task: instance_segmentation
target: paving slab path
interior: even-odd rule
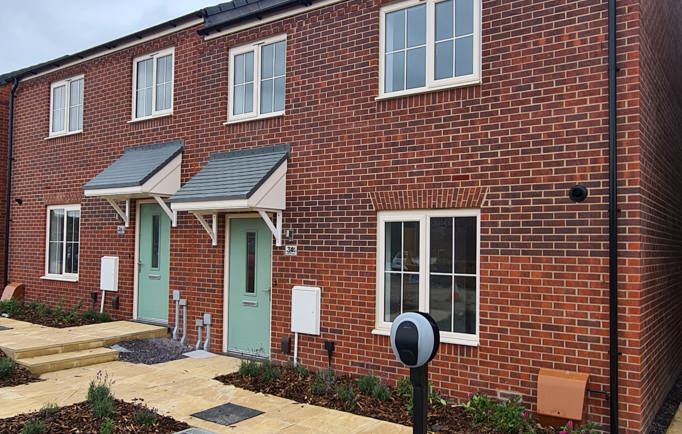
[[[39,409],[47,403],[53,403],[62,406],[84,401],[89,383],[100,373],[106,373],[113,382],[112,389],[115,397],[128,401],[141,397],[148,406],[158,409],[161,414],[168,415],[194,426],[217,433],[282,434],[306,433],[313,434],[411,434],[411,428],[374,419],[304,404],[273,396],[255,393],[223,384],[212,379],[218,375],[233,372],[238,369],[240,361],[234,358],[219,355],[204,359],[182,359],[155,365],[144,365],[117,361],[47,373],[41,376],[45,381],[19,386],[0,389],[0,419]],[[228,427],[201,420],[190,415],[229,402],[262,411],[263,414]]]
[[[676,413],[667,431],[667,434],[682,434],[682,404],[678,408]]]

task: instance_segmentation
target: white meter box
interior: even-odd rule
[[[109,256],[105,256],[101,258],[100,279],[100,289],[104,291],[118,291],[119,257]]]
[[[292,290],[291,317],[291,328],[292,332],[316,335],[320,335],[320,317],[321,287],[294,286]]]

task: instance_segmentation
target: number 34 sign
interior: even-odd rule
[[[285,248],[285,256],[297,256],[297,246],[295,245],[286,245]]]

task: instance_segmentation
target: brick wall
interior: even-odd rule
[[[376,211],[405,207],[481,206],[480,347],[443,344],[430,372],[438,390],[459,400],[477,391],[519,393],[532,405],[538,368],[545,367],[589,372],[593,389],[608,389],[607,88],[606,1],[483,0],[483,84],[377,102],[379,1],[351,0],[344,3],[205,42],[192,29],[25,82],[18,94],[15,192],[25,203],[12,209],[11,279],[27,283],[29,298],[73,304],[98,287],[100,255],[121,256],[119,319],[131,317],[135,221],[122,237],[115,234],[116,214],[103,200],[83,198],[81,185],[112,162],[126,146],[182,138],[186,141],[182,173],[183,183],[203,166],[212,152],[278,143],[291,143],[284,228],[293,230],[300,255],[285,258],[282,248],[273,248],[272,354],[276,360],[287,360],[278,353],[278,342],[289,330],[290,287],[310,283],[323,287],[321,337],[302,336],[299,354],[305,366],[326,367],[325,339],[337,342],[333,368],[354,374],[373,373],[392,380],[408,373],[395,362],[386,337],[373,335],[376,289]],[[641,429],[640,277],[639,232],[639,80],[638,1],[619,1],[620,90],[621,222],[621,397],[624,432],[635,433]],[[226,126],[229,48],[281,33],[288,34],[286,116]],[[213,350],[221,348],[225,219],[219,218],[219,245],[215,248],[194,218],[181,213],[178,227],[171,230],[171,288],[180,288],[189,299],[189,320],[206,311],[214,314]],[[176,55],[174,114],[170,117],[130,124],[133,57],[173,45]],[[68,283],[40,280],[44,267],[45,205],[67,201],[82,203],[80,282]],[[84,133],[48,141],[49,82],[85,73]],[[608,403],[595,394],[587,402],[591,420],[608,423]],[[567,200],[568,189],[578,182],[589,187],[590,197],[579,205]]]
[[[5,254],[4,249],[5,232],[4,230],[6,209],[5,201],[6,191],[7,151],[8,142],[9,112],[9,97],[11,90],[11,84],[0,85],[0,181],[0,271],[0,276],[4,275],[4,258]]]
[[[641,328],[643,427],[649,426],[656,412],[678,375],[682,374],[682,237],[682,199],[679,194],[682,189],[680,174],[682,167],[682,129],[679,122],[682,117],[682,82],[679,75],[682,70],[682,49],[677,41],[682,37],[682,5],[678,2],[666,0],[658,3],[641,1],[642,28],[641,33],[641,147],[642,193],[641,216],[642,220],[641,251],[642,261]]]

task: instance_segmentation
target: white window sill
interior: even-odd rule
[[[468,346],[477,347],[480,345],[479,336],[471,336],[471,338],[464,338],[453,335],[449,333],[445,333],[441,332],[440,337],[440,342],[443,343]],[[374,335],[385,336],[390,336],[390,328],[376,327],[370,332]]]
[[[174,112],[170,111],[172,112],[167,112],[158,114],[154,114],[149,116],[138,118],[134,118],[126,122],[128,123],[128,124],[140,122],[167,117],[172,116]]]
[[[76,274],[76,276],[54,275],[48,275],[41,276],[40,279],[45,280],[61,281],[68,282],[78,282],[79,278]]]
[[[430,87],[425,87],[406,90],[389,93],[382,93],[374,99],[377,101],[392,99],[407,96],[422,94],[444,90],[479,85],[481,84],[481,78],[476,78],[470,80],[454,83],[439,85],[434,85]]]
[[[285,110],[280,112],[275,112],[257,116],[244,118],[230,119],[222,124],[226,126],[230,125],[253,121],[268,119],[276,118],[277,117],[281,117],[285,115]]]
[[[49,140],[63,137],[75,135],[83,133],[82,132],[82,130],[79,130],[75,131],[61,133],[57,133],[51,134],[47,137],[43,139],[45,140]]]

